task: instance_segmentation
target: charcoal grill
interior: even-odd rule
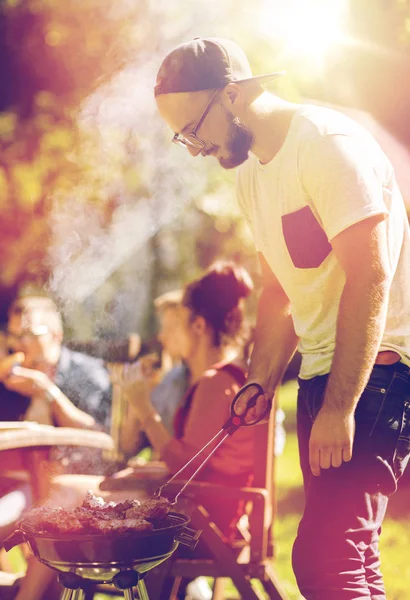
[[[16,545],[26,542],[37,559],[58,573],[60,582],[64,589],[60,600],[82,600],[86,589],[93,583],[104,583],[111,584],[122,591],[127,600],[134,600],[133,588],[137,587],[140,600],[150,600],[143,579],[146,573],[160,564],[171,556],[180,543],[195,548],[201,532],[188,528],[189,518],[179,513],[170,512],[154,529],[150,530],[119,533],[54,534],[37,532],[29,523],[20,522],[17,529],[4,541],[4,546],[7,551]]]

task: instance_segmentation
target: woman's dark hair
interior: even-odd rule
[[[242,344],[247,334],[243,304],[240,300],[248,297],[253,289],[253,282],[245,268],[232,262],[218,261],[211,265],[202,277],[189,283],[185,288],[182,304],[192,311],[192,319],[196,316],[202,316],[213,329],[215,345],[223,345],[233,343]]]

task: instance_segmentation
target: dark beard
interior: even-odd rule
[[[254,140],[251,130],[237,117],[231,119],[231,122],[229,128],[228,138],[226,146],[229,152],[229,156],[218,160],[224,169],[229,169],[237,167],[248,159],[249,153]]]

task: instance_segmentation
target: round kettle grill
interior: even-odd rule
[[[180,543],[194,549],[201,533],[188,527],[189,518],[179,513],[170,512],[155,529],[122,533],[51,534],[47,533],[39,533],[27,523],[21,522],[18,528],[4,541],[4,546],[7,551],[19,544],[26,542],[37,559],[59,573],[59,580],[64,589],[60,600],[83,600],[84,590],[93,583],[111,583],[124,593],[124,597],[130,600],[134,599],[133,589],[136,585],[141,600],[149,600],[148,594],[143,578],[147,572],[160,564],[172,555]]]

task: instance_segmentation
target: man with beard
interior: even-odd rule
[[[338,112],[322,107],[292,104],[262,89],[263,82],[278,76],[278,72],[253,78],[246,56],[234,42],[217,38],[197,39],[174,48],[164,59],[158,72],[155,94],[159,112],[174,132],[173,142],[186,147],[192,155],[214,155],[225,169],[240,166],[237,182],[240,207],[251,228],[264,276],[264,287],[259,302],[255,341],[247,382],[258,382],[264,390],[253,410],[258,415],[271,399],[298,344],[302,356],[298,400],[298,433],[300,460],[304,478],[306,502],[293,551],[293,566],[302,595],[308,600],[355,600],[359,598],[386,599],[377,543],[388,500],[410,457],[410,233],[405,209],[392,166],[374,139],[361,127]],[[243,393],[243,406],[250,395]]]

